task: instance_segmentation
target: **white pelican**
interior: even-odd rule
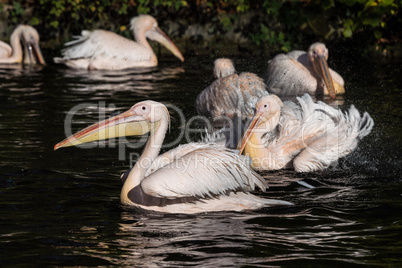
[[[255,115],[238,146],[239,150],[252,158],[252,167],[257,170],[275,170],[292,167],[298,172],[308,172],[325,169],[336,160],[352,152],[357,146],[358,141],[370,133],[374,124],[373,120],[366,111],[361,117],[358,110],[352,104],[347,114],[320,101],[315,104],[309,94],[305,94],[302,98],[298,97],[298,103],[288,101],[283,103],[275,94],[263,97],[257,102]]]
[[[19,25],[13,32],[10,37],[10,45],[4,42],[0,41],[0,64],[22,63],[24,59],[24,63],[39,64],[45,64],[45,61],[41,52],[39,45],[39,35],[36,29],[31,26],[27,25]],[[25,57],[23,50],[21,43],[24,45]]]
[[[146,38],[159,42],[172,52],[178,58],[182,61],[184,61],[182,54],[175,45],[159,27],[156,19],[149,15],[140,15],[131,19],[131,29],[133,32],[135,42],[110,31],[101,30],[87,31],[85,29],[77,39],[64,44],[69,47],[62,50],[62,58],[57,57],[53,59],[57,63],[62,63],[71,68],[84,69],[103,69],[107,70],[137,67],[153,67],[158,65],[158,60],[153,50],[149,44]]]
[[[307,52],[301,51],[292,51],[286,54],[280,54],[275,57],[269,62],[266,83],[268,91],[279,96],[300,96],[306,93],[313,95],[329,95],[333,100],[337,94],[345,94],[344,81],[342,77],[332,69],[328,68],[327,62],[328,56],[328,50],[323,43],[315,43],[310,46]]]
[[[221,145],[210,143],[192,143],[180,146],[163,154],[158,156],[162,144],[169,124],[169,114],[167,109],[163,104],[152,101],[143,101],[135,105],[126,112],[88,127],[69,137],[56,145],[54,149],[70,146],[101,139],[130,135],[141,135],[149,133],[149,138],[142,155],[129,173],[123,185],[120,198],[122,204],[139,207],[144,209],[168,213],[183,213],[187,214],[214,211],[237,211],[258,209],[264,207],[278,205],[290,205],[291,203],[284,201],[260,198],[249,193],[257,187],[264,191],[267,185],[266,181],[250,168],[250,158],[239,155],[237,151],[228,149]]]
[[[215,59],[214,66],[214,75],[217,79],[197,96],[196,103],[196,108],[199,115],[203,115],[212,118],[218,118],[224,116],[231,118],[238,116],[244,118],[253,116],[255,104],[260,97],[269,94],[266,90],[265,85],[262,79],[253,73],[243,72],[239,75],[235,74],[235,69],[231,60],[224,58]]]

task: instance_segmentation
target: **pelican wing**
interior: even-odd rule
[[[215,80],[212,84],[203,90],[197,97],[196,102],[196,106],[198,114],[204,115],[210,117],[217,117],[226,115],[230,117],[236,113],[240,111],[239,100],[242,98],[241,93],[239,90],[238,74],[234,74],[223,78]]]
[[[162,198],[173,199],[184,197],[211,197],[224,194],[235,191],[243,191],[247,192],[253,190],[257,187],[264,190],[268,187],[266,181],[250,168],[250,158],[240,155],[236,151],[228,149],[223,146],[217,146],[211,143],[201,145],[193,144],[189,144],[185,146],[193,146],[193,151],[188,147],[184,147],[180,146],[177,150],[182,150],[188,152],[183,155],[178,154],[175,160],[163,166],[148,176],[141,182],[141,186],[144,192],[149,195]]]
[[[211,137],[209,140],[204,143],[192,143],[181,145],[158,156],[152,163],[148,170],[146,171],[145,176],[146,177],[174,161],[178,160],[179,159],[185,155],[197,150],[208,148],[209,148],[211,143],[215,143],[215,146],[220,147],[224,147],[224,143],[216,143],[215,139],[214,141]]]
[[[285,101],[281,112],[281,116],[279,124],[279,131],[278,138],[271,141],[268,146],[284,146],[289,142],[298,139],[309,139],[309,137],[317,136],[325,132],[333,129],[335,125],[333,118],[324,110],[331,109],[332,112],[336,110],[329,106],[321,106],[315,103],[309,94],[304,94],[303,96],[297,98],[297,102]],[[265,139],[269,139],[268,135]]]
[[[280,54],[273,58],[270,62],[268,66],[268,76],[266,84],[268,92],[281,96],[284,95],[301,95],[305,93],[313,94],[317,87],[317,80],[311,74],[309,70],[301,63],[297,60],[284,54]]]
[[[294,161],[295,170],[299,172],[306,172],[323,169],[331,165],[334,161],[351,153],[357,146],[359,140],[368,135],[373,127],[374,123],[368,113],[364,113],[362,117],[358,110],[352,105],[347,113],[343,113],[342,111],[331,108],[326,110],[336,123],[335,127],[332,130],[327,132],[319,138],[310,143],[307,149],[301,152]],[[324,107],[325,103],[316,103]]]
[[[218,79],[215,81],[198,95],[196,102],[196,107],[199,114],[208,116],[209,117],[214,117],[225,116],[232,117],[236,114],[241,113],[242,116],[251,116],[254,112],[254,107],[259,98],[267,94],[263,80],[256,75],[251,73],[244,72],[239,75],[234,74]]]
[[[95,59],[99,57],[106,58],[116,61],[120,61],[124,60],[129,62],[132,61],[136,61],[149,60],[152,56],[152,51],[131,40],[123,37],[113,32],[102,30],[95,30],[93,31],[82,31],[82,35],[75,38],[78,39],[66,43],[67,48],[62,51],[63,59],[77,59],[86,58]]]
[[[290,161],[294,156],[293,166],[297,172],[309,172],[326,168],[338,159],[349,154],[357,147],[358,141],[368,135],[371,131],[374,124],[373,120],[367,112],[361,116],[358,110],[352,105],[348,112],[343,112],[339,109],[336,109],[320,101],[315,104],[310,95],[306,94],[297,98],[298,102],[284,102],[284,104],[277,134],[273,137],[268,135],[264,136],[267,151],[287,157],[286,161]]]
[[[297,102],[285,101],[281,111],[281,116],[278,128],[273,131],[266,134],[263,138],[264,145],[266,149],[265,156],[269,161],[270,169],[280,169],[298,155],[299,153],[313,142],[319,139],[335,130],[337,125],[337,121],[335,117],[337,116],[336,110],[329,106],[325,107],[322,107],[314,102],[309,94],[305,94],[301,97],[299,97]],[[329,112],[325,111],[329,107]]]
[[[252,73],[242,72],[239,76],[239,90],[241,93],[243,103],[239,103],[239,107],[241,107],[242,115],[252,116],[254,113],[254,108],[258,100],[263,96],[268,95],[263,79]]]

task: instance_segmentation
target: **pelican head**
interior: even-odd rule
[[[231,75],[235,73],[235,70],[233,62],[229,59],[225,58],[219,58],[214,61],[214,76],[218,79]]]
[[[334,99],[336,95],[335,90],[334,82],[330,73],[327,62],[329,53],[328,50],[324,44],[318,42],[311,45],[307,53],[309,62],[311,63],[317,76],[321,78],[324,82],[328,90],[328,92],[331,98]]]
[[[149,133],[152,135],[159,126],[161,122],[169,122],[169,114],[166,106],[160,103],[148,100],[136,104],[127,111],[123,113],[108,119],[92,125],[72,135],[54,146],[54,150],[64,147],[72,146],[94,141],[126,136],[137,136]]]
[[[184,61],[184,57],[176,46],[170,39],[158,26],[156,19],[149,15],[143,14],[133,18],[130,23],[131,27],[129,28],[132,30],[136,40],[140,41],[145,31],[145,37],[151,40],[156,41],[162,44],[178,58],[183,62]]]
[[[36,64],[45,64],[45,60],[44,59],[39,45],[39,41],[40,39],[39,34],[36,29],[31,26],[27,25],[19,25],[13,33],[14,34],[18,35],[18,36],[20,40],[23,44],[25,48],[25,56],[26,54],[24,61],[25,63]],[[14,37],[10,37],[11,40]]]
[[[261,136],[265,133],[270,131],[276,127],[279,121],[280,114],[283,104],[281,100],[278,96],[274,95],[268,95],[260,98],[257,103],[255,108],[256,108],[255,114],[244,135],[237,148],[241,154],[249,142],[251,135],[258,132]]]

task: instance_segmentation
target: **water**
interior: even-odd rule
[[[401,102],[402,74],[400,62],[384,61],[354,56],[354,60],[334,56],[330,64],[343,75],[347,83],[347,94],[344,99],[344,108],[353,103],[361,111],[369,111],[376,124],[373,132],[360,143],[356,151],[326,171],[304,174],[288,171],[268,172],[264,173],[271,186],[267,193],[256,193],[265,197],[282,199],[296,203],[293,207],[263,209],[259,211],[238,213],[225,212],[196,215],[170,215],[134,210],[120,205],[119,196],[121,185],[119,176],[132,164],[131,153],[140,153],[142,149],[138,148],[121,154],[117,143],[101,143],[101,148],[85,149],[74,147],[53,151],[53,145],[65,138],[64,120],[72,108],[79,106],[73,118],[72,131],[79,130],[103,118],[118,114],[140,100],[151,99],[183,109],[186,120],[195,115],[194,101],[196,95],[212,81],[212,58],[199,56],[187,59],[183,65],[172,59],[164,59],[159,67],[154,69],[107,72],[101,71],[75,71],[51,64],[43,68],[1,66],[0,73],[0,149],[0,266],[106,266],[159,267],[200,266],[204,267],[247,266],[267,267],[276,266],[398,266],[402,264],[402,246],[400,236],[402,231],[401,126]],[[266,58],[257,63],[245,58],[235,60],[238,71],[253,71],[262,76]],[[171,109],[172,123],[166,142],[174,141],[184,127],[177,111]],[[309,189],[297,184],[299,178],[316,187]],[[189,137],[194,140],[198,137],[196,132]]]

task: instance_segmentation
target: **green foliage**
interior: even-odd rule
[[[153,1],[147,0],[139,0],[138,2],[138,6],[137,10],[138,14],[149,14],[152,8],[156,8],[160,6],[162,7],[173,8],[175,12],[176,11],[180,10],[179,9],[187,6],[187,2],[183,0],[172,0],[168,1],[158,0]]]
[[[264,1],[262,5],[262,7],[266,12],[266,13],[274,16],[278,16],[282,6],[283,6],[284,2],[282,1]]]
[[[363,30],[370,30],[376,39],[381,39],[383,32],[386,32],[385,28],[388,20],[397,13],[401,5],[401,1],[387,0],[341,0],[338,2],[345,4],[346,8],[346,16],[342,17],[343,25],[343,35],[348,38],[352,37],[354,33]]]
[[[104,28],[118,32],[126,36],[130,36],[127,26],[130,18],[138,14],[151,14],[155,17],[184,22],[184,26],[195,23],[199,24],[210,25],[208,30],[210,34],[224,34],[231,31],[237,32],[241,31],[243,36],[262,46],[267,45],[286,51],[291,49],[290,44],[304,41],[307,37],[311,39],[350,39],[359,36],[369,37],[371,43],[380,40],[399,40],[401,35],[402,16],[399,16],[402,0],[273,0],[222,0],[218,1],[204,0],[122,0],[118,1],[112,0],[10,0],[1,6],[7,5],[9,24],[14,25],[25,21],[39,28],[45,34],[44,39],[65,38],[78,33],[83,29]],[[239,26],[238,22],[249,16],[249,25]],[[28,15],[24,12],[29,8],[33,8],[32,15]]]
[[[258,46],[262,43],[268,45],[271,49],[275,47],[275,46],[279,46],[280,50],[284,52],[289,52],[291,48],[290,43],[289,41],[285,41],[285,36],[283,32],[279,32],[278,34],[274,31],[269,29],[266,25],[262,24],[261,25],[261,32],[256,34],[251,34],[251,38]],[[278,49],[273,49],[276,50]]]
[[[235,0],[233,1],[227,0],[223,2],[226,2],[228,4],[233,4],[235,7],[237,12],[242,13],[248,10],[249,10],[250,6],[250,1],[244,0]]]
[[[13,1],[12,4],[13,9],[10,9],[10,15],[12,23],[17,24],[18,24],[21,17],[24,13],[24,9],[20,3],[16,1]]]

